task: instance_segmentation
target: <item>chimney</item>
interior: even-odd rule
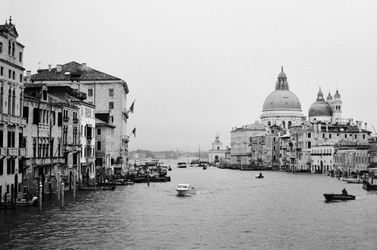
[[[48,71],[51,72],[51,64],[49,64],[48,67]]]
[[[57,67],[56,65],[57,72],[61,72],[62,70],[62,65],[61,64],[57,64]]]
[[[87,64],[86,63],[82,63],[82,68],[86,68]]]
[[[365,130],[367,130],[367,123],[365,123]]]
[[[26,73],[26,77],[29,78],[31,77],[31,70],[27,70]]]

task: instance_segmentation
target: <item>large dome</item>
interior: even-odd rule
[[[263,105],[263,112],[268,111],[297,111],[301,112],[301,106],[300,102],[298,98],[294,93],[289,90],[284,90],[278,89],[269,94],[265,100],[264,104]]]

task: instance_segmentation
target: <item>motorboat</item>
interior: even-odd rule
[[[186,162],[178,162],[177,167],[178,168],[187,168],[187,166]]]
[[[326,193],[324,194],[323,194],[327,202],[328,201],[338,201],[351,200],[355,200],[355,196],[354,195],[344,194],[338,194]]]
[[[349,178],[343,178],[342,180],[348,183],[355,184],[361,184],[362,182],[362,180],[361,179]]]
[[[368,191],[376,191],[377,189],[377,184],[374,184],[368,180],[364,180],[363,184],[363,188]]]
[[[179,184],[177,188],[176,187],[177,195],[180,196],[192,195],[196,193],[196,191],[195,187],[194,187],[189,184]]]

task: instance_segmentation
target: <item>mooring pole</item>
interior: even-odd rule
[[[57,181],[56,179],[57,183],[57,197],[60,202],[60,196],[61,192],[60,187],[60,178],[61,180],[60,176],[60,172],[58,172],[57,175]]]
[[[42,211],[42,187],[43,189],[42,181],[40,181],[39,186],[39,210]]]
[[[76,197],[76,175],[74,172],[73,177],[73,182],[74,180],[73,185],[73,197],[75,201]]]
[[[64,182],[62,182],[61,185],[61,200],[60,207],[63,208],[64,206]]]

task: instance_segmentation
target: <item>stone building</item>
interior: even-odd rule
[[[301,124],[305,118],[302,113],[301,104],[298,98],[293,92],[289,90],[289,87],[286,74],[283,72],[283,66],[280,73],[278,76],[274,91],[270,93],[264,101],[262,113],[260,118],[263,125],[268,126],[276,125],[284,128],[288,128],[293,125]]]
[[[91,186],[95,184],[96,174],[95,161],[96,157],[95,152],[95,106],[82,100],[76,99],[72,99],[72,104],[78,106],[80,110],[78,116],[79,117],[73,117],[74,120],[79,120],[80,126],[79,133],[81,148],[81,153],[80,162],[78,166],[78,176],[79,182],[87,186]]]
[[[33,108],[33,119],[37,119],[36,122],[45,121],[50,117],[51,120],[55,119],[61,128],[61,143],[59,143],[60,147],[58,151],[62,150],[63,156],[65,160],[64,165],[60,166],[59,172],[62,180],[66,185],[66,188],[71,190],[73,188],[74,180],[78,181],[80,162],[80,154],[81,150],[80,141],[80,133],[79,106],[74,105],[74,101],[78,101],[78,98],[85,98],[71,88],[67,86],[49,86],[43,83],[25,83],[25,94],[32,97],[54,104],[61,107],[61,112],[55,113],[51,111],[41,109],[39,114],[40,118],[38,119],[37,108]],[[36,146],[38,147],[46,148],[53,147],[52,142],[50,143],[44,138],[36,138]]]
[[[311,151],[312,161],[311,173],[317,173],[328,174],[337,171],[351,173],[356,173],[367,169],[369,165],[369,156],[368,154],[370,146],[366,143],[360,143],[350,140],[340,139],[342,140],[333,140],[313,147]]]
[[[62,106],[54,102],[47,91],[46,85],[42,87],[34,90],[35,96],[28,95],[28,91],[25,92],[23,111],[23,116],[26,121],[26,126],[24,130],[24,143],[26,146],[26,153],[24,161],[24,165],[22,172],[23,185],[25,188],[24,193],[34,194],[38,193],[39,182],[42,182],[44,194],[56,191],[59,178],[59,173],[64,173],[65,163],[65,159],[62,146],[62,129],[63,123],[62,118],[63,110]]]
[[[230,163],[233,168],[239,168],[243,166],[251,164],[250,139],[252,137],[260,134],[264,134],[266,132],[265,128],[263,124],[257,121],[253,124],[249,124],[241,127],[236,127],[232,129],[231,134],[231,146],[230,159]]]
[[[7,192],[9,199],[12,193],[14,197],[21,189],[21,176],[19,172],[22,168],[22,160],[25,155],[25,149],[23,143],[23,129],[25,125],[25,121],[22,117],[23,101],[23,53],[24,45],[17,41],[18,33],[15,26],[10,18],[8,22],[0,26],[0,200],[4,200],[4,194]]]
[[[86,103],[87,102],[95,105],[95,114],[110,114],[110,123],[115,126],[114,131],[114,167],[116,171],[123,172],[127,166],[128,156],[128,145],[129,137],[127,134],[127,127],[128,111],[126,102],[129,91],[127,83],[121,79],[99,71],[89,67],[84,63],[80,64],[76,62],[70,62],[62,65],[60,64],[54,68],[42,69],[38,70],[37,74],[32,75],[31,80],[32,84],[41,82],[45,83],[49,86],[69,86],[87,95]]]
[[[342,119],[342,104],[341,97],[337,89],[334,95],[334,99],[329,92],[326,101],[320,88],[319,90],[316,101],[310,106],[309,111],[309,121],[313,123],[319,122],[324,123],[345,123]]]
[[[108,177],[114,174],[114,156],[115,152],[114,145],[114,132],[115,126],[109,123],[109,116],[101,116],[102,119],[96,118],[96,147],[95,145],[96,153],[96,166],[97,178],[101,181],[104,177]]]
[[[223,147],[223,143],[220,141],[219,136],[220,135],[217,135],[214,142],[213,141],[211,150],[208,151],[208,155],[209,163],[216,164],[220,162],[226,158],[226,155],[227,149]]]

